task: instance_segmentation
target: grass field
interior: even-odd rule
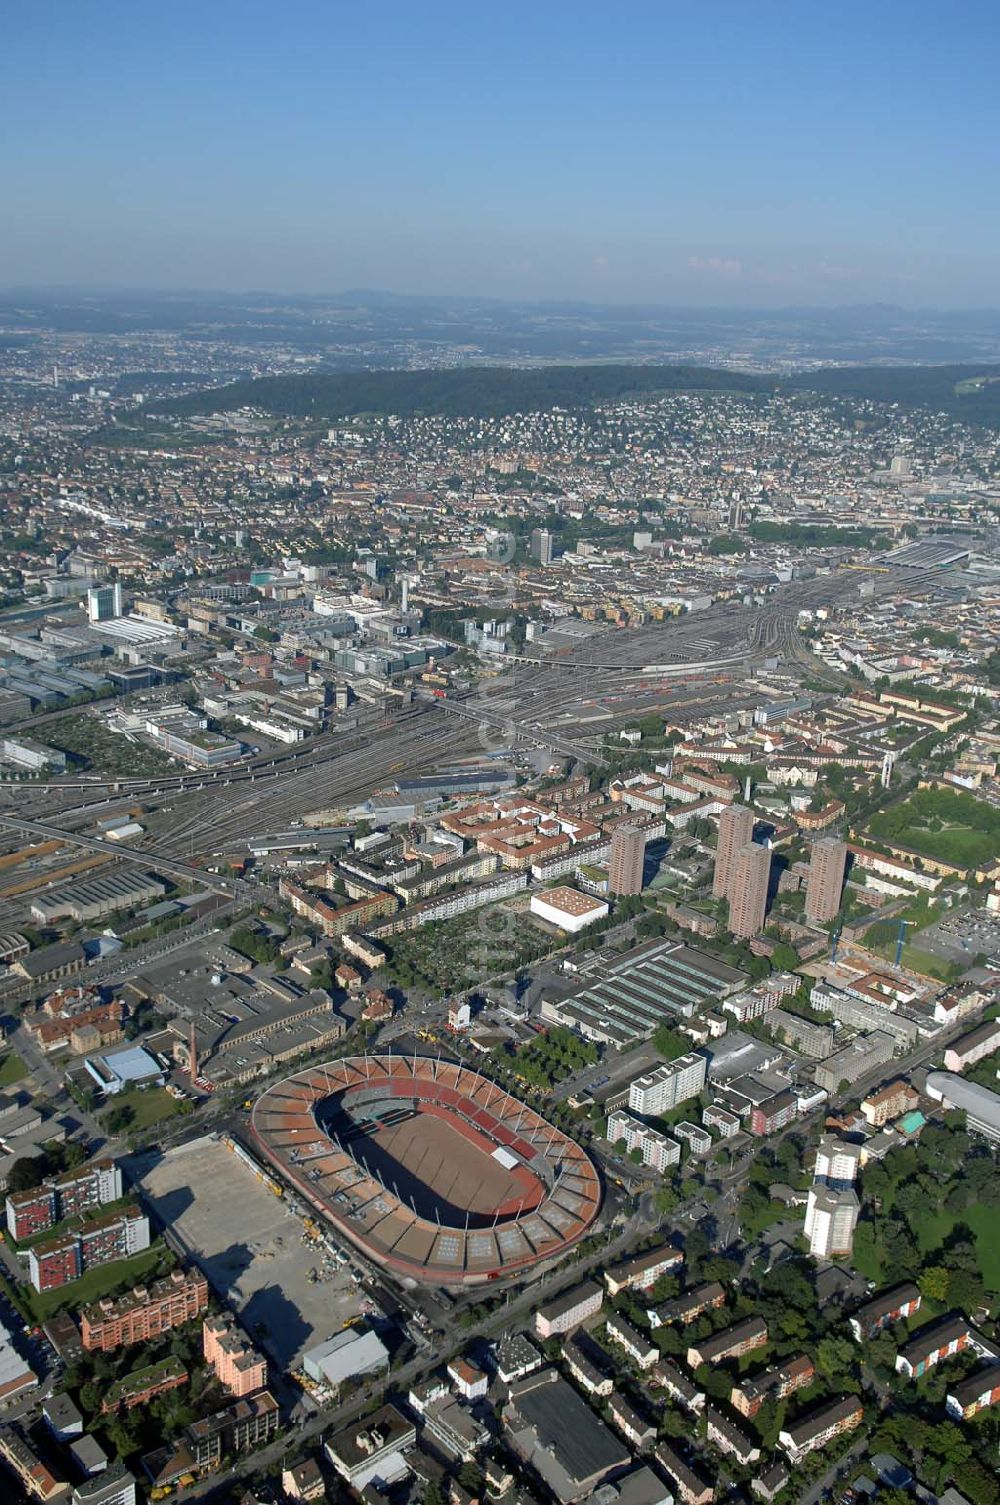
[[[920,975],[947,982],[962,971],[963,967],[906,942],[903,948],[901,960],[903,966]],[[883,927],[873,926],[867,933],[864,944],[871,951],[891,962],[895,961],[897,937],[892,921],[886,921]]]
[[[149,1088],[118,1094],[109,1106],[107,1113],[126,1106],[132,1110],[133,1116],[128,1125],[126,1132],[142,1130],[174,1116],[182,1110],[182,1102],[170,1096],[165,1088]]]
[[[25,1298],[38,1323],[45,1321],[61,1308],[70,1306],[74,1308],[94,1302],[122,1287],[134,1285],[157,1270],[166,1253],[165,1246],[158,1242],[130,1259],[112,1262],[88,1271],[78,1280],[49,1292],[39,1293],[28,1287],[25,1292]]]
[[[28,1074],[28,1069],[18,1054],[12,1051],[6,1054],[0,1062],[0,1089],[5,1089],[23,1080]]]
[[[942,1210],[929,1217],[919,1228],[918,1244],[924,1254],[939,1247],[957,1224],[966,1224],[975,1235],[979,1266],[987,1289],[1000,1292],[1000,1210],[974,1205],[955,1218]]]

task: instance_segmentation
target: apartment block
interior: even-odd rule
[[[930,1323],[921,1329],[898,1351],[895,1362],[895,1371],[911,1379],[918,1378],[944,1360],[969,1349],[990,1362],[1000,1362],[1000,1349],[971,1326],[964,1317],[946,1317],[935,1323]]]
[[[626,1289],[649,1291],[663,1275],[676,1271],[684,1264],[683,1252],[671,1244],[663,1244],[609,1268],[603,1273],[609,1295],[613,1297]]]
[[[856,997],[846,991],[823,984],[817,984],[811,989],[810,1000],[814,1008],[830,1013],[838,1022],[860,1031],[877,1031],[892,1037],[895,1050],[901,1051],[915,1044],[920,1033],[916,1021],[898,1012],[895,1006],[888,1006],[889,1001],[880,1001]]]
[[[149,1247],[150,1237],[148,1220],[135,1205],[130,1204],[117,1211],[92,1220],[73,1232],[34,1246],[29,1250],[28,1261],[29,1278],[35,1290],[41,1292],[58,1288],[77,1279],[90,1268],[129,1257]]]
[[[731,805],[722,811],[719,820],[716,857],[713,878],[713,896],[717,898],[728,898],[730,879],[735,853],[751,844],[754,827],[754,814],[748,807]]]
[[[706,1394],[678,1366],[667,1359],[663,1358],[653,1367],[649,1377],[649,1384],[663,1389],[684,1409],[696,1414],[705,1408]]]
[[[644,864],[647,834],[643,829],[633,825],[624,825],[615,830],[611,840],[608,870],[608,886],[612,895],[633,895],[641,893],[643,885]]]
[[[987,1022],[963,1036],[946,1049],[944,1057],[944,1068],[949,1071],[959,1073],[988,1056],[1000,1051],[1000,1019]]]
[[[187,1271],[176,1270],[150,1286],[138,1286],[117,1300],[107,1298],[83,1310],[80,1317],[81,1341],[87,1351],[109,1351],[148,1340],[195,1318],[208,1308],[208,1283],[198,1270]]]
[[[861,1161],[862,1147],[849,1141],[839,1139],[832,1135],[824,1135],[818,1143],[814,1168],[814,1178],[835,1189],[851,1187],[856,1180]]]
[[[769,890],[771,866],[771,852],[765,847],[751,843],[736,851],[733,858],[729,883],[729,929],[736,938],[749,939],[760,933],[764,926]]]
[[[15,1241],[21,1241],[49,1228],[62,1220],[120,1199],[124,1193],[121,1170],[112,1159],[103,1158],[67,1172],[28,1191],[8,1195],[6,1201],[6,1219],[8,1232]]]
[[[652,1458],[666,1476],[674,1491],[676,1499],[683,1505],[711,1505],[715,1495],[714,1485],[706,1480],[694,1467],[686,1462],[674,1448],[664,1441],[660,1441],[653,1450]]]
[[[839,909],[845,874],[848,851],[846,843],[831,837],[824,837],[814,842],[812,846],[806,892],[805,912],[808,919],[817,924],[826,923],[835,917]]]
[[[992,1364],[953,1384],[946,1396],[945,1406],[948,1414],[957,1420],[967,1420],[984,1410],[1000,1403],[1000,1365]]]
[[[835,1036],[833,1026],[807,1019],[780,1008],[770,1008],[763,1015],[763,1023],[776,1039],[814,1059],[823,1060],[833,1052]]]
[[[708,1104],[702,1114],[702,1122],[706,1129],[715,1130],[722,1139],[733,1137],[739,1133],[741,1128],[741,1121],[737,1115],[717,1104]]]
[[[859,1037],[850,1045],[817,1065],[814,1071],[814,1080],[817,1086],[832,1094],[839,1092],[842,1082],[852,1083],[892,1059],[896,1046],[893,1036],[886,1032],[875,1032]]]
[[[686,1326],[694,1321],[707,1310],[721,1308],[726,1302],[726,1291],[718,1281],[710,1281],[694,1287],[674,1300],[667,1303],[659,1310],[662,1321],[679,1321]]]
[[[614,1144],[623,1139],[627,1152],[638,1149],[642,1156],[642,1163],[660,1172],[679,1162],[682,1150],[676,1140],[650,1127],[624,1109],[616,1109],[609,1116],[607,1122],[607,1138]]]
[[[106,1470],[76,1486],[72,1496],[72,1505],[137,1505],[136,1480],[121,1462],[113,1462]]]
[[[745,1417],[753,1419],[766,1399],[781,1400],[812,1383],[815,1377],[815,1369],[812,1361],[807,1355],[799,1355],[745,1378],[730,1392],[730,1404]]]
[[[577,1339],[571,1337],[566,1340],[562,1348],[562,1358],[569,1372],[580,1387],[588,1394],[603,1397],[610,1396],[614,1389],[614,1379],[612,1374],[601,1366],[591,1354],[590,1348],[585,1349]]]
[[[659,1116],[700,1093],[705,1083],[707,1067],[707,1057],[693,1053],[663,1064],[633,1080],[629,1089],[629,1107],[632,1112],[649,1117]]]
[[[919,1100],[918,1095],[904,1079],[898,1078],[867,1096],[860,1104],[862,1114],[872,1127],[881,1128],[915,1108]]]
[[[0,1425],[0,1458],[21,1482],[26,1498],[47,1502],[55,1500],[66,1501],[69,1486],[63,1479],[55,1475],[40,1455],[24,1430],[16,1424],[4,1423]]]
[[[249,1451],[272,1439],[279,1429],[279,1409],[277,1401],[267,1390],[239,1399],[235,1403],[212,1416],[191,1424],[185,1432],[186,1441],[197,1466],[201,1471],[217,1468],[226,1454],[237,1454]]]
[[[650,1340],[649,1336],[637,1330],[625,1317],[618,1313],[614,1313],[607,1318],[606,1331],[608,1340],[623,1348],[635,1364],[642,1370],[650,1369],[658,1357],[659,1350]]]
[[[748,1467],[759,1460],[761,1453],[759,1445],[721,1411],[717,1407],[709,1405],[705,1410],[707,1440],[725,1454],[734,1457],[741,1466]]]
[[[686,1358],[687,1364],[693,1371],[703,1363],[712,1365],[734,1357],[738,1358],[766,1345],[768,1338],[768,1327],[762,1318],[750,1318],[729,1327],[688,1348]]]
[[[796,1119],[798,1112],[797,1098],[790,1090],[785,1090],[754,1106],[751,1110],[748,1122],[748,1129],[751,1134],[761,1137],[778,1132]]]
[[[538,1336],[544,1339],[570,1331],[601,1310],[603,1303],[603,1289],[596,1281],[586,1281],[539,1307],[535,1314],[535,1326]]]
[[[643,1416],[620,1395],[614,1394],[608,1399],[608,1409],[611,1420],[618,1430],[634,1448],[641,1451],[649,1446],[656,1439],[657,1429],[647,1418]]]
[[[922,1301],[921,1291],[914,1283],[907,1282],[895,1286],[862,1305],[849,1317],[849,1325],[853,1335],[857,1341],[869,1340],[892,1324],[906,1319],[919,1311]]]
[[[806,1209],[804,1232],[809,1242],[809,1252],[814,1258],[826,1260],[850,1256],[853,1246],[853,1238],[860,1212],[859,1198],[853,1190],[833,1190],[821,1184],[814,1184],[809,1191]]]
[[[680,1121],[673,1126],[673,1132],[677,1139],[688,1146],[689,1153],[696,1155],[705,1155],[711,1150],[713,1142],[711,1134],[703,1126],[687,1121]]]
[[[204,1356],[215,1372],[220,1383],[233,1394],[241,1398],[263,1389],[267,1382],[267,1361],[250,1343],[233,1318],[227,1314],[219,1314],[204,1320],[202,1332]]]
[[[793,1427],[783,1430],[779,1433],[778,1444],[791,1463],[796,1464],[813,1451],[824,1446],[838,1436],[857,1428],[863,1420],[864,1414],[861,1402],[855,1396],[848,1396],[818,1408],[810,1413]]]
[[[324,1446],[327,1457],[339,1475],[358,1493],[373,1479],[393,1476],[386,1473],[397,1456],[416,1442],[416,1427],[393,1405],[384,1405],[376,1411],[349,1425],[329,1438]]]

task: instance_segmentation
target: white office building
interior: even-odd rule
[[[87,593],[87,610],[89,622],[94,625],[122,617],[122,591],[120,583],[115,582],[91,588]]]

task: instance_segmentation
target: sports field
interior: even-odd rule
[[[423,1216],[451,1226],[464,1225],[468,1214],[470,1227],[495,1217],[533,1208],[541,1200],[544,1188],[536,1177],[520,1165],[508,1170],[492,1153],[494,1145],[470,1127],[426,1108],[390,1126],[384,1125],[351,1141],[354,1157]]]

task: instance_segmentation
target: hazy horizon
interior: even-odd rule
[[[157,12],[112,0],[91,7],[47,0],[9,15],[0,67],[1,152],[8,223],[0,243],[0,286],[306,292],[318,289],[398,289],[402,295],[677,308],[821,308],[878,304],[944,310],[1000,305],[1000,216],[992,190],[998,164],[994,10],[978,0],[961,0],[946,11],[926,0],[802,8],[779,0],[717,0],[696,12],[640,0],[619,17],[591,3],[534,7],[515,0],[499,16],[436,0],[418,9],[390,0],[375,14],[312,0],[279,11],[263,0],[182,1]]]

